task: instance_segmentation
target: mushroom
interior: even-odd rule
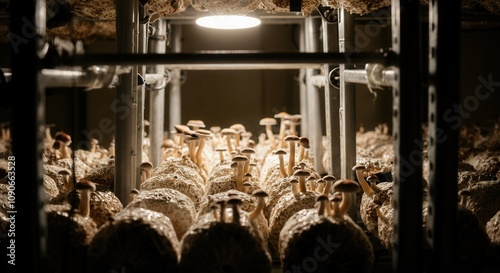
[[[226,139],[226,143],[228,152],[231,154],[234,150],[232,144],[231,139],[236,133],[234,129],[226,128],[225,128],[221,130],[221,135],[225,137]]]
[[[255,154],[255,150],[252,148],[244,148],[240,150],[240,153],[246,156],[248,160],[245,162],[244,167],[244,172],[247,173],[249,172],[249,165],[251,162],[251,158],[252,154]]]
[[[300,181],[296,178],[291,178],[289,181],[289,182],[291,185],[291,191],[296,198],[300,195],[299,182]]]
[[[250,212],[248,218],[250,222],[254,222],[256,218],[260,215],[263,216],[263,214],[262,213],[265,207],[265,198],[269,196],[268,195],[265,191],[261,189],[258,189],[252,192],[252,196],[256,198],[257,200],[257,205],[254,210]]]
[[[75,189],[79,191],[81,195],[80,207],[79,208],[80,214],[85,217],[89,217],[90,213],[90,193],[96,190],[96,186],[94,182],[93,182],[89,180],[83,179],[76,183],[75,188]]]
[[[316,187],[315,183],[316,181],[316,177],[312,175],[309,175],[306,179],[308,183],[309,187],[310,192],[311,191],[315,191]]]
[[[366,179],[370,184],[370,186],[374,192],[375,193],[377,193],[381,191],[381,189],[377,186],[377,182],[379,181],[378,177],[375,175],[369,175]]]
[[[299,154],[298,161],[306,160],[307,159],[305,155],[305,150],[310,148],[309,141],[310,140],[306,137],[300,137],[299,140]]]
[[[360,189],[359,185],[356,181],[348,179],[337,180],[333,185],[333,191],[336,192],[341,192],[342,194],[342,201],[339,207],[339,212],[342,217],[350,207],[352,202],[351,197],[351,193],[355,193]]]
[[[285,119],[289,121],[290,129],[290,134],[293,135],[297,135],[297,130],[296,128],[299,123],[302,116],[300,114],[296,114],[294,115],[290,115]]]
[[[304,193],[307,192],[306,183],[306,176],[307,178],[310,174],[309,172],[301,169],[295,171],[293,175],[297,177],[298,177],[299,183],[299,188],[300,192]]]
[[[249,193],[251,186],[252,188],[252,183],[248,181],[245,181],[243,184],[243,192],[248,193]]]
[[[322,178],[326,183],[326,184],[323,191],[323,194],[328,196],[330,193],[331,188],[333,184],[336,180],[335,176],[331,175],[326,175]]]
[[[199,139],[198,136],[197,137],[194,133],[191,135],[184,135],[184,140],[187,144],[188,150],[188,155],[192,162],[197,163],[196,152],[196,145]]]
[[[468,197],[470,197],[472,194],[470,190],[464,189],[459,192],[460,200],[460,205],[467,207],[467,203]]]
[[[265,128],[266,134],[269,140],[271,145],[271,149],[274,150],[276,147],[276,143],[274,134],[272,130],[272,126],[277,124],[276,120],[273,118],[269,117],[265,117],[260,120],[259,125],[261,125],[265,126]]]
[[[239,123],[238,123],[231,125],[229,128],[234,130],[235,132],[234,138],[235,140],[235,147],[240,147],[241,135],[242,133],[246,131],[245,127],[241,124]]]
[[[212,136],[212,132],[208,130],[202,129],[197,129],[194,134],[198,137],[199,141],[195,156],[196,160],[196,164],[201,168],[203,165],[203,157],[202,155],[206,140],[210,139]]]
[[[281,112],[274,115],[274,118],[279,118],[280,120],[279,138],[279,142],[278,147],[281,148],[285,148],[284,138],[285,138],[286,131],[286,127],[285,120],[289,115],[289,114],[285,112]]]
[[[220,211],[219,216],[219,222],[224,223],[225,223],[226,216],[225,209],[226,203],[226,199],[221,199],[216,202],[216,203],[219,207]]]
[[[316,202],[319,206],[318,207],[318,216],[328,216],[328,213],[326,213],[327,208],[325,208],[330,206],[328,197],[324,195],[320,195],[316,197]]]
[[[217,147],[215,151],[219,153],[220,164],[224,163],[224,152],[228,150],[227,149],[223,147]]]
[[[248,159],[246,156],[241,155],[237,155],[232,158],[233,163],[234,162],[237,162],[237,169],[236,184],[237,188],[239,191],[243,191],[243,186],[244,168],[245,163],[249,160]]]
[[[332,199],[331,197],[332,207],[332,212],[331,216],[333,217],[342,218],[343,216],[340,212],[340,204],[342,200],[342,194],[338,192],[336,193],[334,193]]]
[[[236,196],[232,196],[225,202],[232,207],[232,223],[239,225],[240,225],[240,215],[239,206],[244,202]]]
[[[205,123],[201,120],[189,120],[186,125],[190,127],[191,127],[192,130],[195,131],[201,128],[205,128]]]
[[[293,168],[295,165],[295,156],[296,146],[296,142],[298,142],[300,138],[298,136],[294,135],[289,135],[284,138],[284,141],[289,143],[289,155],[288,162],[287,173],[292,174],[293,172]]]
[[[356,176],[360,185],[364,192],[368,197],[372,197],[374,190],[373,190],[365,179],[363,174],[366,169],[366,168],[364,165],[358,164],[351,169],[356,172]]]
[[[129,197],[130,201],[133,201],[138,194],[140,193],[138,189],[132,189],[130,192]]]
[[[66,193],[70,192],[74,190],[73,184],[69,179],[69,178],[71,174],[69,170],[65,169],[61,169],[58,173],[58,175],[61,175],[63,180],[64,188],[64,189]]]
[[[287,153],[286,151],[282,149],[278,149],[273,152],[274,154],[279,156],[279,160],[280,176],[281,177],[283,178],[288,176],[287,172],[284,165],[284,157]]]
[[[151,179],[153,166],[151,162],[147,161],[140,163],[141,177],[141,183],[145,181],[150,178]]]
[[[319,193],[323,193],[325,187],[326,181],[322,178],[318,179],[317,178],[316,183],[317,185],[315,191]]]
[[[90,142],[90,152],[92,153],[96,153],[98,144],[99,142],[96,138],[92,138]]]

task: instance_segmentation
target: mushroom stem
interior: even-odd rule
[[[231,140],[231,136],[230,135],[226,135],[226,138],[227,150],[229,153],[230,155],[233,151]]]
[[[203,163],[202,158],[203,151],[205,144],[205,138],[203,137],[199,137],[199,141],[198,148],[197,148],[195,156],[196,160],[196,164],[200,167],[202,167]]]
[[[265,207],[265,197],[263,196],[259,197],[255,197],[257,198],[257,204],[255,208],[249,214],[248,218],[249,222],[253,223],[258,216],[262,214],[262,212]]]
[[[273,131],[272,130],[272,125],[265,125],[266,134],[271,143],[271,148],[274,150],[276,147],[276,143]]]
[[[295,152],[296,148],[295,145],[295,141],[290,141],[289,146],[289,155],[287,172],[290,174],[294,173],[293,172],[293,168],[295,165]]]
[[[325,185],[326,182],[322,179],[318,179],[316,183],[317,183],[317,185],[315,189],[315,191],[319,193],[323,193]]]
[[[353,193],[347,192],[342,192],[342,200],[339,205],[339,211],[340,215],[344,215],[347,212],[351,205],[351,194]]]
[[[279,159],[280,176],[283,178],[288,176],[287,172],[284,165],[284,155],[278,153]]]
[[[299,185],[297,184],[299,184],[297,179],[293,179],[290,181],[291,185],[291,189],[294,196],[297,197],[300,195]]]
[[[225,221],[225,201],[223,200],[219,201],[216,203],[218,204],[220,208],[220,212],[219,221],[222,223],[226,222]]]
[[[279,136],[279,146],[280,148],[284,148],[285,146],[284,137],[285,139],[286,127],[286,122],[285,124],[284,119],[281,119],[280,123]]]
[[[332,211],[331,213],[332,217],[336,217],[343,218],[343,215],[340,210],[340,205],[339,205],[341,201],[339,200],[341,199],[337,199],[333,198],[335,199],[332,202]]]
[[[88,217],[90,214],[90,190],[81,190],[81,198],[79,210],[80,210],[80,214],[84,217]]]
[[[299,180],[299,188],[300,192],[304,193],[307,192],[306,183],[306,178],[302,176],[300,176],[298,180]]]
[[[371,197],[372,196],[374,192],[373,190],[365,179],[363,174],[363,170],[355,170],[356,174],[356,176],[359,182],[361,187],[366,195],[369,197]]]

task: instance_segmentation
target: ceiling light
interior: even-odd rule
[[[260,25],[261,21],[257,18],[248,16],[238,15],[214,15],[210,16],[202,17],[196,20],[196,24],[204,27],[218,29],[238,29],[249,28],[254,27]]]

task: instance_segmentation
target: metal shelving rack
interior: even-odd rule
[[[140,24],[137,0],[117,1],[117,29],[118,53],[111,55],[88,55],[60,61],[67,65],[81,66],[97,64],[116,65],[133,65],[132,73],[122,74],[117,96],[125,96],[138,114],[125,119],[117,118],[116,157],[116,191],[119,198],[124,201],[134,183],[122,183],[122,181],[134,181],[137,171],[141,126],[134,128],[133,124],[140,124],[143,90],[137,89],[137,72],[143,65],[154,64],[176,67],[213,64],[258,67],[264,64],[299,69],[303,68],[316,69],[323,67],[330,72],[334,65],[340,65],[340,88],[337,92],[329,86],[325,86],[327,133],[330,143],[328,151],[331,156],[330,171],[341,173],[342,178],[349,178],[355,159],[352,154],[355,143],[354,114],[343,106],[353,104],[352,85],[345,81],[343,72],[353,63],[383,63],[395,66],[393,89],[393,133],[396,155],[394,168],[395,244],[393,255],[393,272],[432,272],[453,271],[455,243],[453,237],[456,206],[456,183],[438,183],[444,181],[456,182],[457,166],[442,158],[456,158],[458,135],[443,119],[443,112],[458,101],[460,2],[449,3],[442,0],[431,0],[429,4],[429,68],[422,68],[422,58],[419,46],[420,20],[418,1],[392,0],[392,50],[384,53],[365,53],[353,52],[353,17],[341,9],[339,15],[339,52],[329,52],[336,46],[324,44],[324,52],[283,54],[249,53],[219,54],[147,53],[139,46]],[[24,39],[12,44],[12,78],[9,95],[13,103],[12,128],[13,152],[16,159],[16,173],[17,189],[24,192],[16,196],[17,212],[16,225],[30,230],[16,238],[18,262],[25,264],[30,272],[44,272],[46,227],[42,207],[45,201],[41,197],[43,174],[42,156],[45,97],[39,74],[42,68],[55,62],[44,58],[45,0],[32,1],[11,1],[10,32],[22,34]],[[422,225],[421,212],[422,199],[416,192],[422,188],[422,147],[416,144],[422,137],[420,126],[412,126],[421,123],[420,115],[415,114],[415,104],[422,96],[422,73],[429,71],[429,157],[431,163],[429,185],[429,214],[425,236],[431,251],[423,253],[423,238],[418,235]],[[447,136],[446,141],[440,141],[442,131]],[[338,130],[342,132],[341,136],[330,133]],[[25,22],[34,22],[34,28]],[[328,34],[328,26],[323,30]]]

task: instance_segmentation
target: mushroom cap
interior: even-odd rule
[[[298,141],[301,139],[298,136],[294,135],[289,135],[285,137],[284,140],[284,141],[288,142],[289,141]]]
[[[226,151],[228,150],[224,147],[219,147],[215,149],[215,151],[220,152]]]
[[[235,195],[236,196],[232,196],[225,202],[230,205],[234,205],[238,206],[242,204],[243,204],[243,202],[239,197]]]
[[[287,119],[291,121],[295,122],[299,121],[302,117],[302,115],[298,114],[294,114],[292,115],[288,115]]]
[[[324,184],[327,182],[322,178],[318,179],[316,181],[317,184]]]
[[[222,129],[220,126],[211,126],[210,129],[211,132],[215,134],[218,133],[220,133]]]
[[[243,162],[248,161],[248,158],[246,156],[240,155],[235,155],[232,159],[233,162]]]
[[[151,170],[153,167],[152,163],[148,161],[144,161],[146,162],[142,162],[140,165],[141,170],[142,169]]]
[[[360,187],[358,183],[356,181],[348,179],[337,180],[333,185],[333,191],[336,192],[355,192],[359,191]]]
[[[61,175],[69,175],[72,173],[68,170],[66,169],[62,169],[58,171],[58,174]]]
[[[245,154],[253,154],[257,153],[255,151],[255,149],[247,147],[242,149],[241,148],[240,153]]]
[[[130,194],[139,194],[139,190],[137,189],[132,189],[130,192]]]
[[[75,189],[80,190],[88,190],[95,191],[96,189],[96,184],[93,182],[87,179],[82,179],[76,183],[75,188]]]
[[[291,177],[289,181],[289,183],[295,184],[296,182],[298,184],[299,183],[298,179]]]
[[[290,115],[286,112],[280,112],[276,114],[275,113],[274,118],[286,118]]]
[[[245,126],[239,123],[237,123],[232,125],[228,128],[235,130],[236,133],[241,132],[245,132],[246,130]]]
[[[54,138],[56,141],[60,141],[65,144],[67,145],[71,144],[71,136],[68,134],[64,132],[61,131],[56,133]]]
[[[255,198],[262,197],[267,197],[269,196],[267,192],[261,189],[257,189],[252,192],[252,196],[257,197]]]
[[[369,175],[366,179],[367,181],[372,182],[378,182],[378,177],[375,175]]]
[[[300,169],[296,171],[295,171],[293,175],[295,176],[302,177],[308,177],[310,176],[310,172]]]
[[[259,125],[276,125],[277,123],[277,122],[274,118],[268,117],[264,117],[266,118],[262,118],[259,122]]]
[[[278,149],[273,152],[273,153],[277,155],[285,155],[288,153],[283,149]]]
[[[316,198],[316,202],[327,201],[330,199],[325,195],[318,195]]]
[[[306,137],[300,137],[299,140],[299,144],[305,148],[310,148],[309,139]]]
[[[190,135],[192,132],[192,131],[188,126],[180,124],[176,124],[178,125],[174,125],[175,132],[183,134],[189,133]]]
[[[341,194],[337,192],[338,193],[334,193],[332,198],[329,200],[333,202],[338,202],[342,201],[342,196]]]
[[[326,182],[330,181],[334,182],[332,181],[336,181],[336,177],[332,175],[325,175],[322,179]]]
[[[462,196],[467,196],[467,197],[472,195],[472,192],[466,189],[459,191],[459,195]]]
[[[225,128],[221,130],[221,134],[224,135],[235,135],[236,133],[237,132],[233,129],[229,128]]]
[[[356,164],[352,169],[353,171],[362,170],[366,170],[366,167],[362,164]]]
[[[202,120],[189,120],[186,125],[189,126],[193,126],[203,128],[205,128],[205,124],[204,123]]]
[[[195,130],[194,134],[199,137],[203,137],[208,138],[212,136],[212,132],[210,130],[202,129],[199,129]]]

